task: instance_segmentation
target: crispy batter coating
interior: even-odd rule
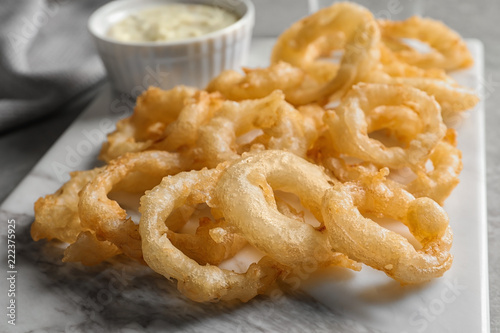
[[[407,86],[394,86],[378,84],[357,84],[341,102],[339,106],[333,111],[328,112],[325,116],[325,121],[328,125],[333,147],[338,152],[376,164],[398,169],[398,168],[409,167],[414,168],[426,160],[432,150],[445,135],[446,128],[442,120],[440,106],[433,98],[421,91]],[[418,117],[416,126],[422,128],[420,132],[411,131],[412,137],[404,139],[408,142],[408,147],[388,147],[377,140],[370,138],[367,134],[384,126],[394,127],[390,123],[378,121],[381,111],[393,113],[395,107],[404,106],[405,114],[410,108]],[[391,116],[392,120],[405,123],[412,119]],[[386,108],[379,109],[380,105]]]
[[[408,64],[423,68],[440,68],[448,71],[468,67],[473,63],[472,57],[460,35],[441,22],[427,18],[414,16],[402,21],[379,20],[378,22],[384,37],[392,39],[392,43],[386,45],[391,48],[397,57]],[[410,47],[405,47],[397,40],[402,38],[413,39],[417,39],[432,48],[431,52],[422,53]]]
[[[453,257],[449,252],[452,242],[452,233],[446,212],[433,200],[425,197],[416,199],[409,193],[399,187],[393,187],[383,181],[389,170],[384,169],[375,177],[364,177],[357,181],[343,184],[338,183],[326,191],[323,200],[323,212],[331,246],[334,251],[339,251],[347,254],[349,258],[366,264],[376,269],[384,271],[387,275],[404,284],[412,284],[425,282],[440,276],[451,267]],[[405,224],[422,246],[418,251],[405,237],[384,228],[372,220],[363,216],[362,213],[372,213],[399,220]]]

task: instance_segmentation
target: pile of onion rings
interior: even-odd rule
[[[151,87],[138,98],[133,115],[120,121],[103,145],[100,156],[107,164],[94,170],[72,172],[70,180],[55,193],[39,199],[35,204],[35,219],[31,229],[32,239],[55,239],[68,244],[62,261],[94,265],[120,254],[146,265],[168,279],[175,279],[180,292],[192,300],[201,302],[238,299],[245,302],[280,285],[300,267],[321,268],[339,266],[358,271],[365,263],[403,284],[422,283],[443,275],[452,265],[452,233],[448,217],[442,206],[458,182],[462,167],[461,152],[457,149],[456,130],[450,126],[450,119],[459,116],[478,102],[477,96],[448,77],[448,72],[472,65],[472,57],[458,34],[437,21],[414,17],[402,22],[379,21],[364,7],[347,2],[337,3],[295,23],[279,37],[273,48],[270,67],[222,72],[204,89],[180,86],[167,91]],[[241,272],[220,268],[221,263],[235,256],[245,245],[259,250],[262,258]],[[369,216],[381,216],[399,221],[408,227],[419,246],[414,246],[403,236],[383,228]],[[140,197],[140,218],[133,218],[111,195],[117,192],[137,193]],[[432,52],[421,52],[406,42],[415,38],[431,47]],[[299,199],[300,204],[291,203],[285,196],[289,192]],[[194,219],[194,232],[185,230]]]

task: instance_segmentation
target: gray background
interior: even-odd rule
[[[483,41],[485,48],[485,62],[486,122],[487,194],[489,238],[489,263],[491,332],[496,333],[500,332],[500,207],[498,203],[500,198],[500,137],[500,113],[497,109],[500,104],[500,0],[439,0],[425,2],[425,15],[443,21],[466,38],[477,38]],[[62,107],[47,118],[0,135],[0,202],[3,201],[74,119],[95,96],[99,89],[99,85],[90,89]],[[262,36],[274,36],[295,20],[303,16],[308,10],[307,2],[298,0],[254,0],[257,10],[257,19],[255,34]]]

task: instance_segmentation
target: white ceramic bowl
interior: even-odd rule
[[[113,88],[119,92],[129,94],[135,97],[152,84],[167,90],[179,84],[194,86],[202,88],[215,76],[223,70],[240,68],[247,56],[250,44],[254,22],[254,7],[250,0],[121,0],[111,2],[103,6],[94,12],[89,19],[88,26],[89,30],[93,36],[98,50],[108,74],[108,78]],[[237,14],[240,18],[237,22],[223,29],[198,37],[179,41],[157,42],[122,42],[107,36],[109,28],[129,15],[138,11],[172,2],[195,3],[217,6]]]

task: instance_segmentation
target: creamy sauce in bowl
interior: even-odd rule
[[[145,9],[135,14],[133,14],[120,21],[111,27],[108,32],[108,37],[125,42],[152,42],[175,41],[198,37],[224,28],[236,22],[239,18],[234,14],[221,8],[213,6],[198,4],[187,4],[174,3],[161,6]]]

